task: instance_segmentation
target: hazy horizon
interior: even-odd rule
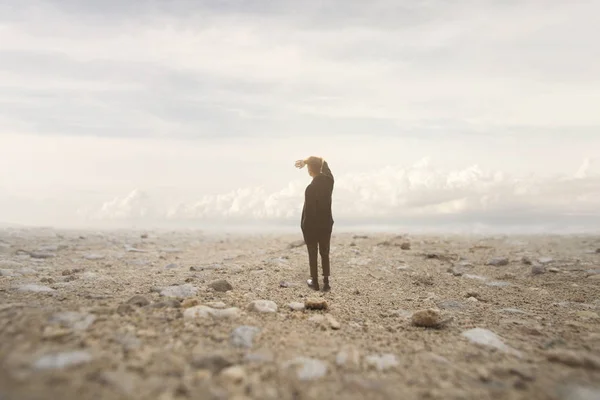
[[[294,168],[294,160],[312,155],[324,156],[336,177],[333,205],[335,230],[445,231],[540,233],[600,232],[600,70],[600,26],[595,23],[600,3],[460,1],[340,1],[320,2],[188,1],[152,2],[25,0],[0,3],[0,225],[49,226],[60,228],[132,228],[151,229],[298,230],[304,190],[310,179],[305,171]]]

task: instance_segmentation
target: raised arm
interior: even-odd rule
[[[321,172],[325,175],[329,177],[333,180],[334,180],[334,178],[330,169],[328,165],[327,161],[324,160],[323,163],[322,170]]]

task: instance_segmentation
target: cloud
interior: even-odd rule
[[[140,1],[132,5],[114,1],[91,1],[23,0],[19,7],[0,5],[0,60],[0,115],[3,119],[2,132],[113,136],[177,136],[203,139],[223,135],[241,137],[246,135],[315,132],[342,134],[429,132],[441,124],[465,131],[502,135],[511,130],[521,133],[530,129],[569,129],[574,133],[600,125],[595,106],[600,87],[595,75],[600,65],[595,38],[599,33],[594,17],[600,10],[597,3],[537,2],[502,3],[494,1],[422,2],[386,0],[373,1],[295,2]]]
[[[580,223],[583,218],[597,222],[600,218],[598,207],[600,203],[600,174],[586,175],[579,171],[571,176],[555,177],[516,177],[494,171],[485,171],[475,165],[459,170],[446,170],[432,165],[428,159],[409,167],[389,167],[357,174],[336,176],[333,206],[334,218],[338,227],[369,225],[385,225],[392,226],[430,224],[437,219],[441,223],[451,222],[455,224],[502,224],[502,220],[530,228],[546,224],[558,224],[565,227],[570,223]],[[150,199],[136,190],[122,198],[116,198],[103,204],[97,211],[87,214],[87,218],[125,221],[146,217],[156,223],[183,223],[242,224],[268,223],[274,225],[287,225],[299,222],[306,182],[294,181],[281,190],[270,192],[260,187],[250,187],[216,195],[208,195],[194,201],[163,205],[150,210]],[[589,169],[589,159],[582,166]]]

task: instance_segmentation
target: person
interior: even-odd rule
[[[312,156],[305,159],[296,161],[296,167],[300,169],[307,165],[308,174],[313,178],[311,183],[306,188],[301,220],[301,228],[308,252],[311,279],[306,280],[308,285],[313,290],[319,290],[317,255],[320,253],[324,283],[323,290],[327,291],[331,290],[329,281],[330,273],[330,260],[329,256],[331,237],[334,221],[332,215],[332,196],[334,184],[334,178],[328,164],[323,158]]]

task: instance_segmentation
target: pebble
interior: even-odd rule
[[[540,264],[544,265],[552,263],[554,261],[553,258],[549,257],[541,257],[543,258],[539,258],[538,261]]]
[[[402,250],[409,250],[411,249],[411,245],[410,242],[404,242],[400,244],[401,251]]]
[[[268,300],[255,300],[248,304],[247,309],[251,311],[262,313],[277,313],[278,308],[275,302]]]
[[[34,292],[38,293],[47,292],[54,292],[55,290],[49,287],[40,285],[32,284],[26,284],[18,287],[18,291],[25,292]]]
[[[560,363],[572,367],[578,367],[591,370],[600,370],[600,358],[588,353],[571,351],[569,350],[556,350],[548,353],[547,356],[547,360],[551,362]]]
[[[239,385],[245,382],[247,378],[247,375],[243,367],[239,366],[232,366],[224,369],[220,372],[220,377],[229,383],[235,385]]]
[[[89,352],[82,350],[65,352],[48,354],[41,357],[34,362],[33,367],[36,369],[61,369],[83,364],[92,361],[92,357]]]
[[[200,304],[199,300],[195,298],[187,298],[189,299],[184,299],[181,303],[181,307],[184,308],[189,308],[197,306]]]
[[[234,346],[238,347],[251,348],[253,345],[253,339],[261,330],[260,328],[252,326],[239,326],[232,331],[231,337],[231,341]]]
[[[52,253],[40,252],[32,252],[28,254],[31,256],[29,257],[36,259],[45,259],[54,258],[56,255]]]
[[[92,253],[94,254],[88,254],[83,256],[84,259],[91,260],[101,260],[105,259],[105,256],[103,255]]]
[[[543,274],[546,272],[546,268],[542,265],[533,265],[531,269],[531,274],[534,275],[538,275]]]
[[[239,309],[234,307],[225,309],[214,309],[210,307],[203,305],[186,308],[183,314],[184,319],[188,319],[205,318],[212,317],[216,319],[233,319],[239,316],[241,313]]]
[[[462,332],[461,335],[466,338],[472,343],[499,350],[499,351],[520,356],[520,352],[511,348],[504,343],[501,338],[491,331],[486,329],[480,328],[475,328]]]
[[[326,301],[322,299],[307,299],[304,304],[306,309],[319,310],[324,310],[328,308],[328,305]]]
[[[480,302],[479,301],[476,297],[470,296],[472,297],[467,298],[467,301],[474,303]]]
[[[502,257],[497,257],[489,260],[486,265],[495,266],[505,266],[509,264],[509,262],[508,258]]]
[[[411,319],[412,325],[419,327],[438,328],[442,326],[444,322],[439,311],[439,310],[429,308],[431,309],[421,310],[414,312]]]
[[[326,314],[325,317],[330,327],[334,330],[338,330],[341,328],[341,324],[331,315],[330,314]]]
[[[360,353],[356,347],[352,346],[345,346],[336,354],[336,364],[341,367],[349,369],[358,369],[360,366]]]
[[[385,354],[381,355],[370,355],[365,358],[365,362],[367,366],[375,369],[380,372],[385,371],[391,368],[393,368],[399,365],[398,361],[396,356],[392,354]]]
[[[182,298],[193,297],[197,295],[198,289],[192,285],[188,284],[184,284],[182,285],[178,285],[170,286],[163,288],[160,293],[163,297]]]
[[[560,269],[556,268],[552,267],[554,268],[549,268],[548,271],[554,273],[559,273],[560,271]]]
[[[293,311],[304,311],[305,309],[305,304],[303,303],[297,302],[293,302],[288,304],[289,308]]]
[[[229,291],[233,289],[233,286],[226,280],[222,279],[209,283],[209,287],[218,292],[225,292]]]
[[[310,381],[318,379],[323,377],[326,375],[328,368],[326,363],[320,360],[312,358],[302,357],[298,357],[284,363],[283,367],[287,369],[287,368],[291,367],[295,368],[297,378],[301,381]]]
[[[168,270],[173,269],[175,269],[179,267],[178,265],[174,263],[169,263],[171,264],[166,265],[164,268]]]

